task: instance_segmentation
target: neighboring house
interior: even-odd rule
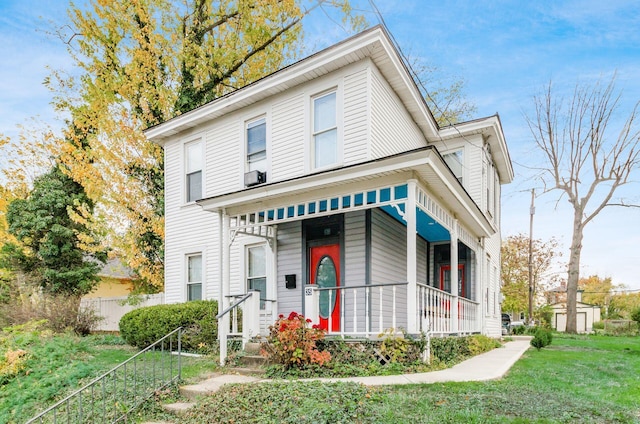
[[[225,307],[252,290],[259,290],[259,301],[252,295],[254,308],[260,311],[260,334],[282,314],[298,311],[336,335],[373,336],[388,328],[402,328],[412,335],[426,330],[438,335],[480,332],[495,337],[501,336],[500,289],[500,185],[511,182],[514,175],[498,115],[440,128],[385,30],[377,26],[207,104],[145,131],[146,137],[165,148],[165,297],[166,303],[217,298]],[[243,316],[251,309],[245,302]]]
[[[81,302],[82,307],[93,309],[97,315],[104,318],[94,326],[93,331],[119,332],[119,321],[124,314],[134,309],[145,306],[150,306],[164,303],[164,297],[163,293],[155,294],[141,294],[135,298],[130,298],[131,293],[139,282],[137,275],[127,266],[123,263],[121,258],[110,258],[97,275],[100,279],[98,286],[90,293],[82,297]]]
[[[125,296],[129,295],[134,287],[134,283],[137,277],[132,270],[122,263],[121,259],[116,257],[108,260],[97,275],[100,280],[96,288],[90,293],[82,297],[85,298],[101,298]]]
[[[566,288],[565,285],[552,289],[548,292],[549,304],[553,312],[551,325],[556,331],[563,332],[566,330],[567,315],[566,296]],[[599,306],[589,304],[582,302],[582,298],[583,290],[578,290],[576,308],[577,313],[576,318],[577,329],[578,333],[588,333],[593,332],[593,323],[601,321],[601,310]]]

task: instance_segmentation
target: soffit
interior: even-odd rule
[[[231,215],[247,213],[293,204],[299,204],[331,196],[339,196],[357,190],[363,190],[403,183],[410,179],[416,179],[445,210],[453,211],[452,216],[463,223],[478,236],[488,236],[494,234],[496,230],[456,179],[435,149],[424,148],[365,163],[323,172],[280,182],[271,183],[197,201],[206,211],[217,211],[224,210]]]

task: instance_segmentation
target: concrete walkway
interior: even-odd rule
[[[356,382],[371,386],[434,383],[449,382],[482,381],[498,379],[504,376],[518,359],[527,351],[530,346],[531,337],[522,337],[504,344],[502,348],[497,348],[483,354],[478,355],[447,369],[436,371],[421,373],[384,376],[355,377],[345,378],[330,378],[312,379],[326,382],[349,381]]]
[[[274,380],[228,374],[218,375],[194,385],[188,386],[192,391],[200,394],[211,393],[227,383],[285,381],[323,381],[328,382],[351,381],[373,386],[378,385],[391,385],[471,381],[482,381],[498,379],[504,376],[513,365],[530,347],[530,337],[516,337],[513,341],[505,343],[502,348],[497,348],[483,354],[478,355],[447,369],[422,373],[382,376],[355,377],[341,378],[321,378],[290,380]]]
[[[356,382],[371,386],[417,384],[426,384],[448,382],[481,381],[498,379],[504,376],[518,359],[529,349],[531,337],[519,336],[512,341],[505,343],[502,347],[471,358],[450,368],[442,370],[422,373],[397,375],[341,378],[321,378],[294,380],[282,380],[262,379],[254,377],[235,374],[219,374],[195,384],[181,387],[180,392],[192,401],[162,405],[164,409],[173,413],[179,415],[193,407],[198,397],[216,392],[225,384],[240,383],[266,383],[279,381],[284,382],[307,381],[342,382]]]

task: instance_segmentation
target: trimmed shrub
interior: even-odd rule
[[[470,353],[467,341],[465,337],[436,337],[431,339],[431,355],[436,359],[448,365],[459,362],[463,358],[470,356]]]
[[[533,338],[530,343],[534,347],[538,350],[551,344],[552,340],[552,334],[550,330],[542,327],[536,327]]]
[[[211,353],[217,345],[217,323],[216,316],[218,312],[218,306],[217,301],[211,300],[209,301],[193,301],[184,303],[159,305],[139,308],[129,312],[122,317],[119,324],[120,334],[128,344],[140,348],[144,348],[179,327],[184,327],[184,332],[181,339],[183,350],[201,353]]]
[[[477,334],[465,337],[436,337],[431,339],[431,354],[435,359],[448,365],[452,365],[472,356],[489,351],[500,346],[500,341],[486,336]]]

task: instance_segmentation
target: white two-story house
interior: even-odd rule
[[[501,335],[500,294],[500,187],[513,179],[512,167],[498,115],[440,128],[385,30],[374,27],[205,105],[145,131],[147,137],[165,149],[166,208],[165,301],[182,302],[197,299],[218,299],[224,310],[242,300],[243,314],[257,312],[261,333],[281,314],[300,312],[336,335],[373,336],[388,328],[404,328],[408,333],[457,334],[478,332],[497,337]]]

